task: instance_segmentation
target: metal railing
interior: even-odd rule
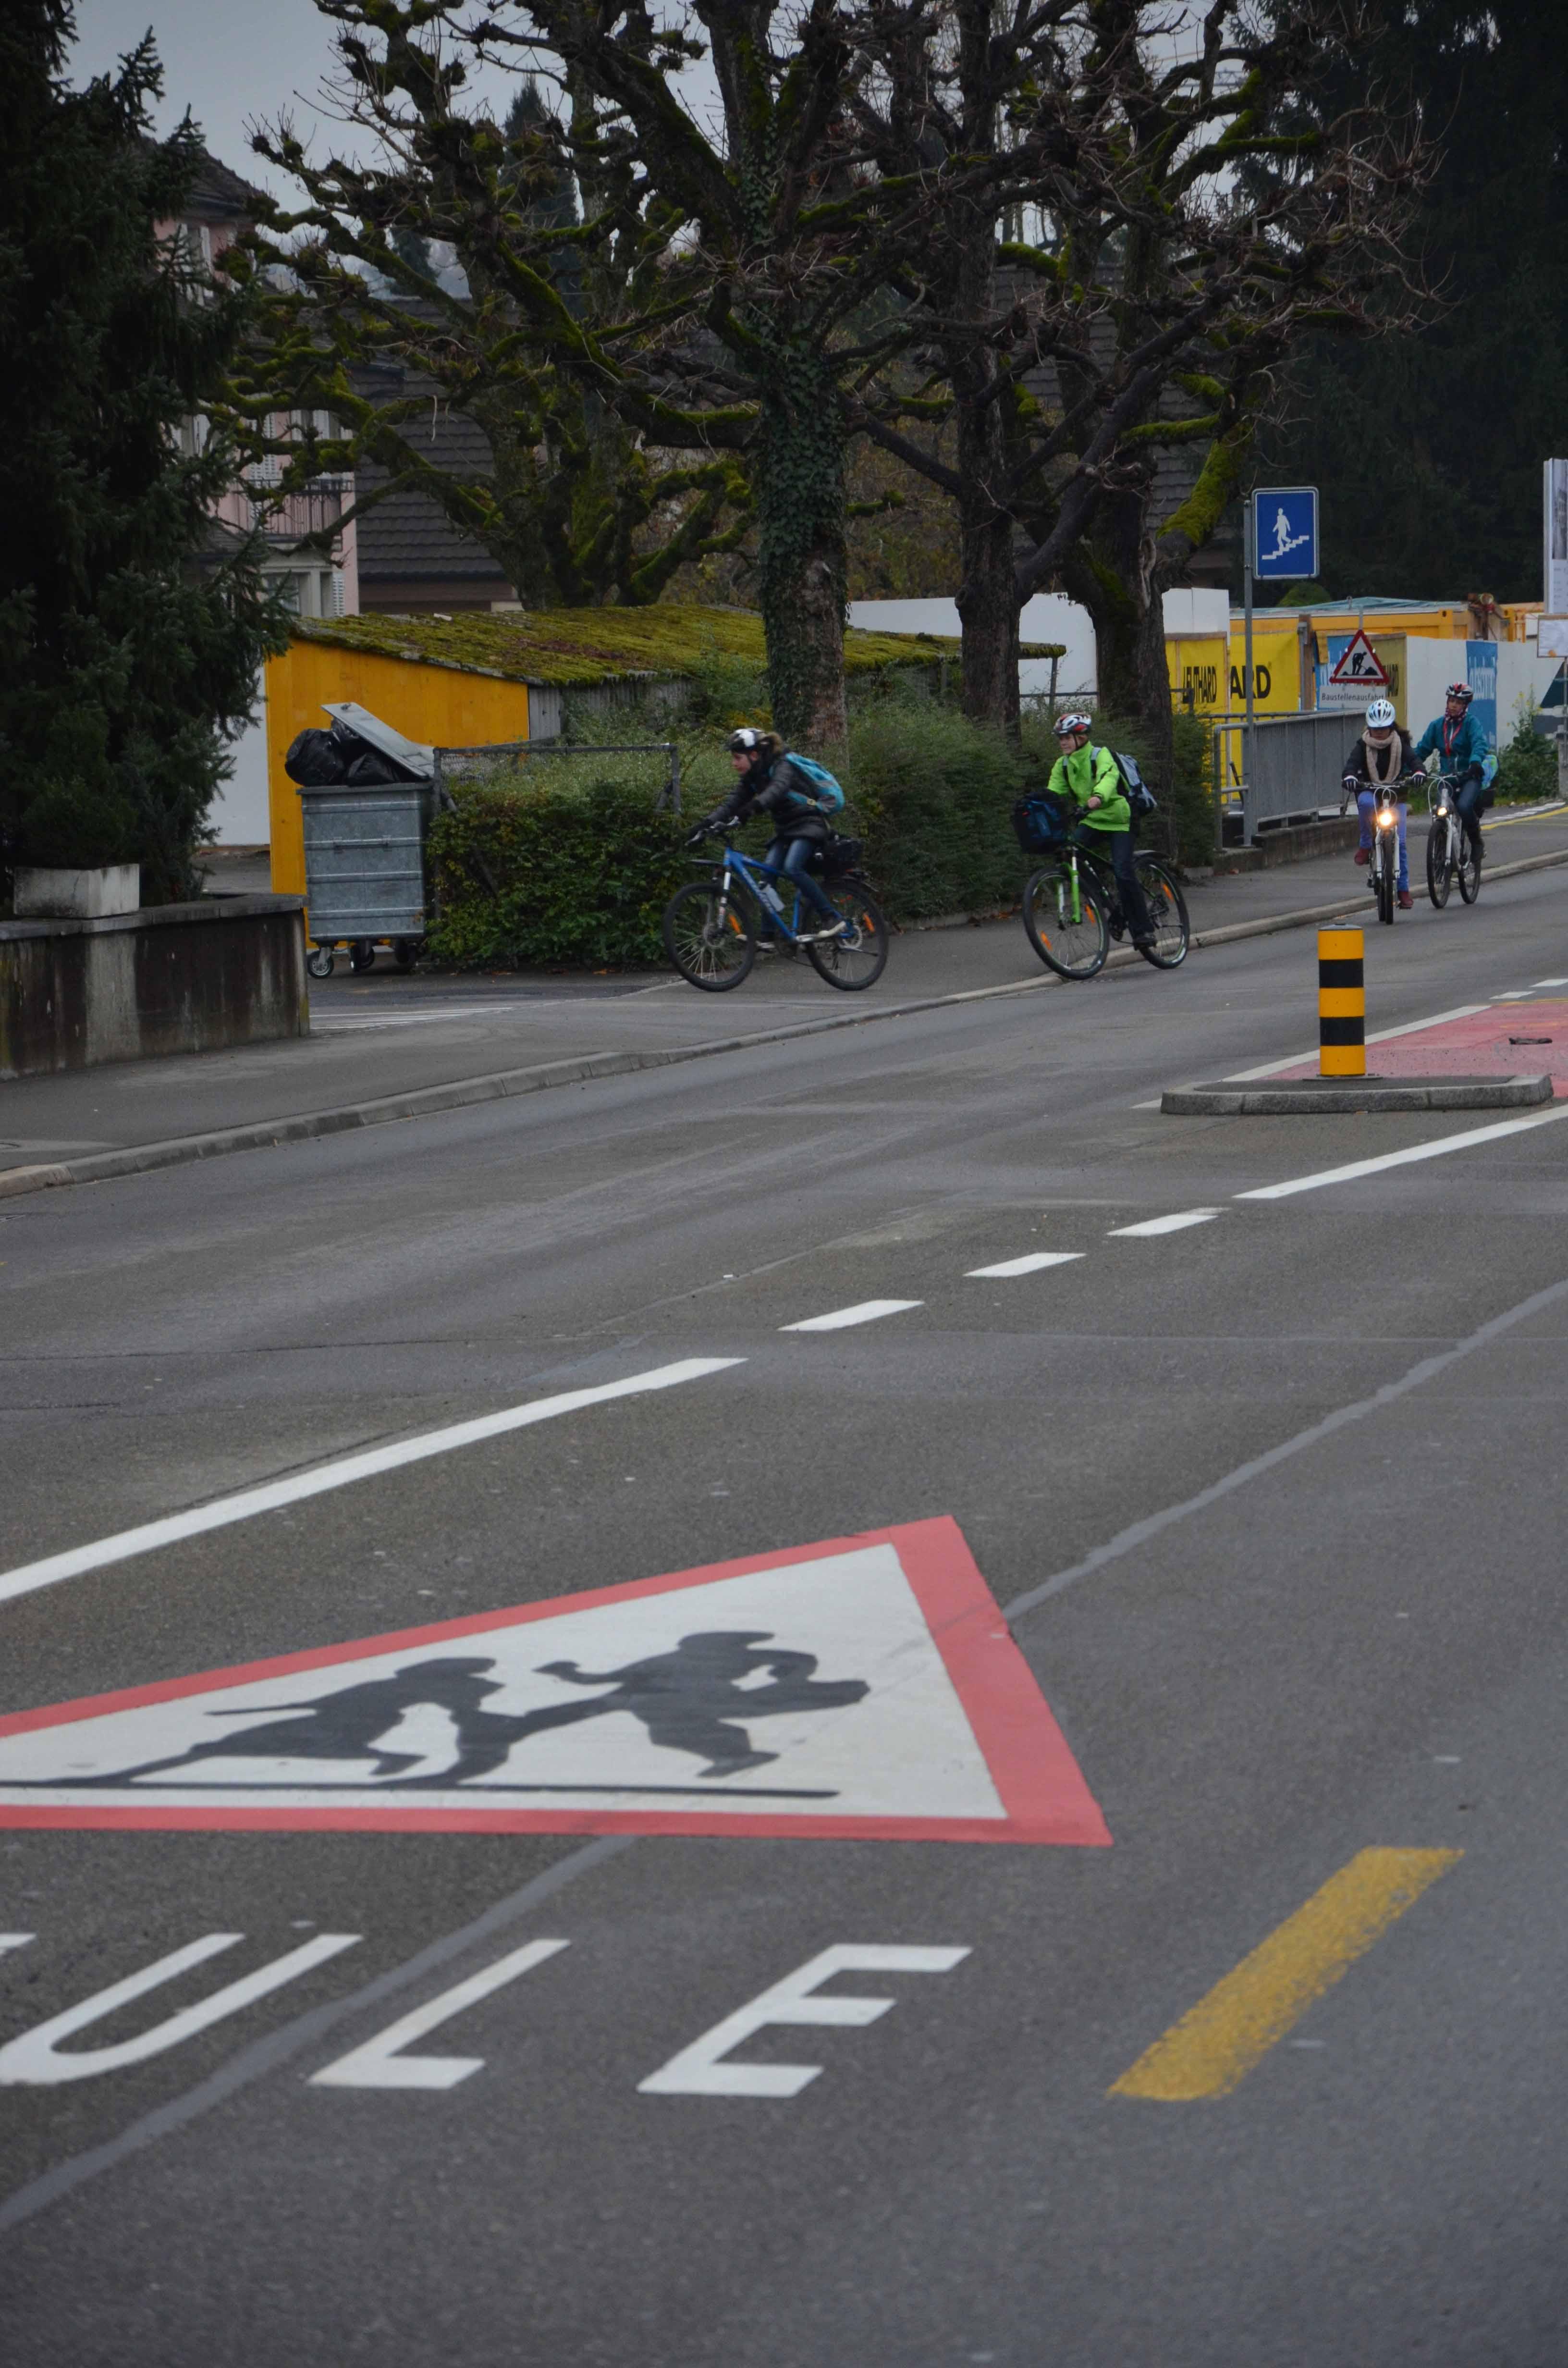
[[[1244,732],[1240,723],[1216,723],[1212,734],[1217,817],[1239,791],[1244,844],[1253,844],[1261,829],[1292,821],[1315,821],[1325,808],[1337,813],[1345,760],[1356,734],[1358,718],[1354,712],[1330,710],[1276,716],[1256,716],[1253,727],[1254,748],[1250,778],[1244,772]]]

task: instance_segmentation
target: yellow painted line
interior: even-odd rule
[[[1226,2095],[1415,1901],[1463,1855],[1457,1850],[1368,1849],[1358,1854],[1157,2041],[1114,2083],[1108,2095],[1185,2102]]]

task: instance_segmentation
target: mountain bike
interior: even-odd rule
[[[1122,938],[1127,927],[1111,865],[1078,842],[1070,838],[1027,882],[1023,896],[1023,918],[1028,939],[1041,961],[1066,980],[1087,980],[1104,966],[1112,937]],[[1174,970],[1187,956],[1190,940],[1188,915],[1179,888],[1168,868],[1152,854],[1139,853],[1134,860],[1150,916],[1153,941],[1138,951],[1156,969]]]
[[[1428,800],[1431,816],[1426,848],[1426,868],[1429,896],[1434,906],[1441,910],[1447,904],[1451,881],[1457,881],[1463,904],[1472,905],[1480,893],[1481,867],[1453,796],[1455,780],[1437,772],[1429,778]],[[1496,770],[1496,757],[1489,756],[1483,766],[1483,796]]]
[[[688,882],[676,892],[663,913],[663,938],[670,961],[686,982],[707,992],[727,991],[741,985],[754,967],[760,939],[790,957],[802,949],[823,980],[844,992],[861,991],[875,984],[886,964],[889,941],[888,924],[863,878],[831,846],[812,863],[824,862],[822,884],[843,927],[833,938],[817,938],[821,917],[789,875],[739,850],[725,832],[710,834],[705,827],[691,835],[690,848],[710,835],[724,837],[723,854],[702,867],[711,876]],[[858,842],[843,841],[840,848],[858,850]]]

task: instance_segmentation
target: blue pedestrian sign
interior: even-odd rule
[[[1316,487],[1257,488],[1253,494],[1254,573],[1260,579],[1304,580],[1315,576],[1319,566],[1318,494]]]

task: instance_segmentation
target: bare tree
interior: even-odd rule
[[[859,40],[881,64],[882,150],[941,157],[1004,131],[1012,150],[968,215],[951,207],[904,292],[932,379],[921,394],[869,391],[857,416],[869,433],[949,491],[964,518],[965,697],[977,712],[1016,714],[1017,609],[1034,589],[1058,584],[1085,603],[1096,621],[1101,695],[1141,712],[1162,755],[1169,752],[1161,597],[1209,540],[1244,480],[1252,437],[1282,358],[1310,331],[1399,332],[1418,318],[1422,296],[1403,256],[1411,213],[1430,161],[1418,131],[1377,93],[1331,121],[1312,119],[1307,104],[1354,52],[1369,59],[1372,29],[1358,0],[1215,0],[1202,14],[1174,0],[933,0],[926,6],[866,0]],[[946,403],[956,412],[963,461],[945,472],[902,427],[909,413]],[[1159,455],[1180,443],[1200,455],[1175,507],[1160,511]],[[1027,239],[1015,220],[1021,204],[1036,228]]]

